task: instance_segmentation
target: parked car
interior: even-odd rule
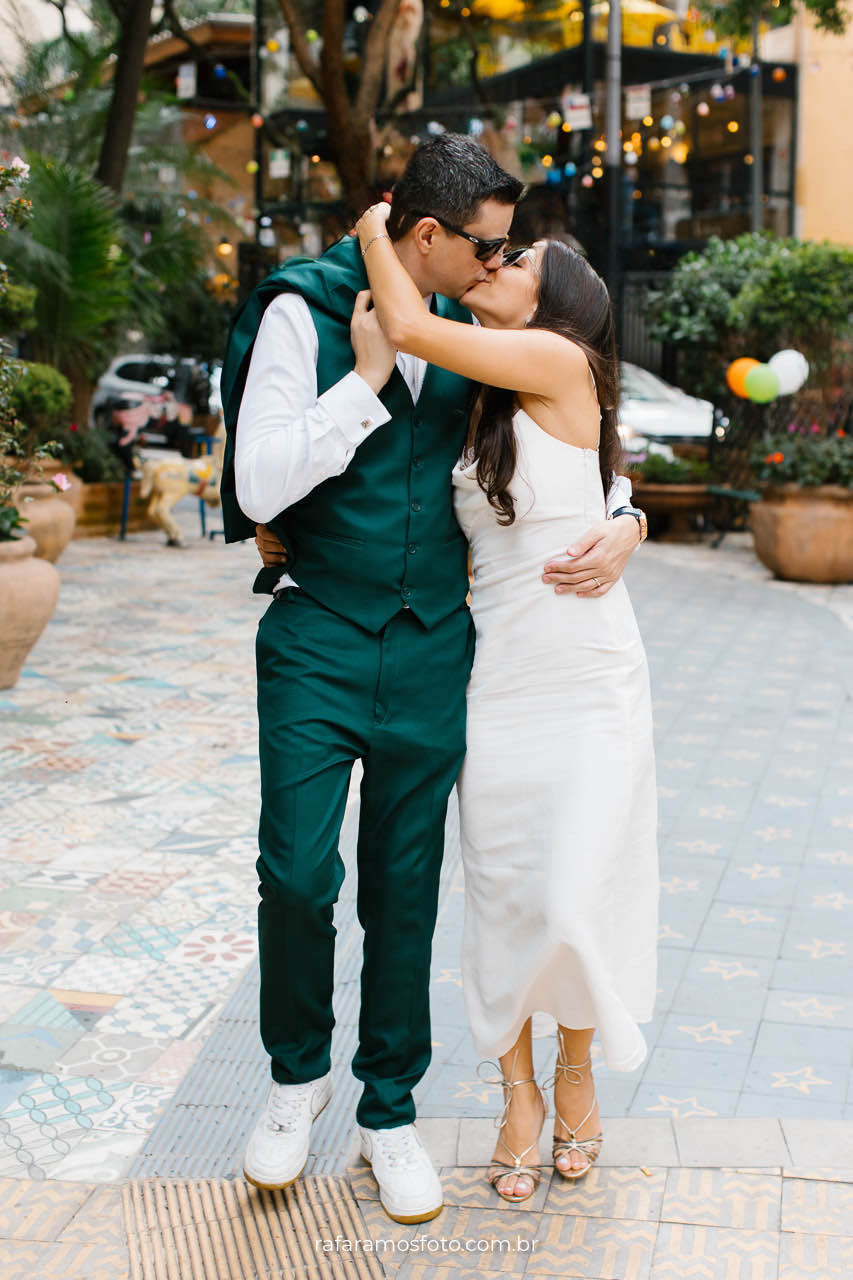
[[[125,428],[132,422],[134,436],[143,432],[148,443],[179,447],[188,425],[194,415],[218,414],[221,405],[218,391],[221,361],[206,362],[157,354],[134,354],[115,357],[99,380],[92,401],[90,416],[91,423],[114,428]]]
[[[667,383],[656,375],[634,364],[622,361],[621,366],[620,432],[626,445],[634,447],[644,442],[660,443],[709,442],[713,433],[721,431],[714,406],[708,401],[693,397]]]

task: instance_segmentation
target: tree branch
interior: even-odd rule
[[[307,38],[306,28],[292,0],[279,0],[279,6],[289,30],[292,49],[302,71],[317,92],[322,98],[321,78]]]
[[[59,12],[61,19],[63,37],[67,42],[73,48],[82,56],[87,59],[91,56],[89,51],[85,44],[75,38],[68,28],[67,24],[65,0],[48,0],[48,3]]]
[[[389,35],[399,8],[400,0],[383,0],[372,21],[365,45],[361,79],[355,105],[358,113],[367,116],[372,116],[378,103],[382,85],[386,51]]]

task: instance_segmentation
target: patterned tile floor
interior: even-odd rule
[[[82,1188],[121,1179],[188,1070],[234,986],[254,959],[257,788],[252,651],[255,623],[266,602],[250,594],[255,548],[194,539],[188,551],[166,550],[157,534],[73,542],[63,557],[60,604],[15,689],[0,693],[0,1177]],[[673,1124],[678,1151],[657,1163],[674,1168],[684,1156],[682,1124],[754,1117],[791,1125],[828,1122],[825,1142],[838,1144],[853,1119],[851,928],[853,905],[853,588],[808,588],[770,582],[742,536],[729,536],[721,547],[649,545],[631,567],[629,583],[652,663],[659,769],[663,877],[659,1009],[648,1029],[649,1058],[630,1079],[596,1067],[602,1113],[615,1124]],[[461,884],[455,884],[436,939],[433,997],[435,1059],[418,1092],[419,1112],[429,1123],[479,1124],[496,1110],[497,1090],[478,1081],[458,984]],[[784,1276],[836,1274],[823,1259],[849,1257],[850,1240],[831,1243],[786,1258]],[[767,1226],[690,1220],[690,1239],[752,1231],[757,1258]],[[684,1224],[657,1231],[654,1276],[687,1246]],[[793,1158],[737,1159],[737,1168],[830,1163],[816,1151]],[[554,1247],[578,1229],[560,1209]],[[178,516],[192,535],[199,526],[189,503]],[[421,1274],[410,1257],[399,1274]]]

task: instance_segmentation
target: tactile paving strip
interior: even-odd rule
[[[383,1280],[384,1271],[369,1250],[336,1253],[334,1240],[365,1241],[370,1236],[345,1177],[303,1178],[284,1192],[263,1192],[241,1181],[203,1179],[184,1181],[148,1180],[129,1182],[122,1189],[132,1280]]]

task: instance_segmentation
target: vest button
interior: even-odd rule
[[[403,587],[401,591],[401,596],[407,600],[411,597],[412,593],[412,589],[409,587]]]
[[[407,545],[407,554],[416,554],[419,549],[419,544],[412,542]]]
[[[416,500],[411,503],[411,510],[414,512],[420,512],[422,509],[422,504]]]
[[[423,462],[420,457],[416,457],[412,459],[412,468],[415,470],[421,470],[423,466]]]

